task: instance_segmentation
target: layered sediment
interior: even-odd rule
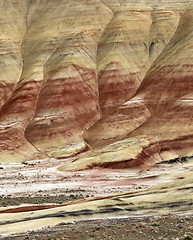
[[[84,197],[90,190],[97,196],[112,192],[112,195],[90,198],[64,204],[0,207],[0,234],[18,233],[46,226],[75,221],[111,217],[124,217],[161,215],[169,213],[193,213],[193,181],[192,177],[193,135],[193,80],[192,66],[193,46],[193,6],[190,0],[77,0],[1,0],[0,7],[0,169],[2,174],[1,181],[2,192],[6,196],[26,196],[46,193],[54,196],[69,188],[73,191],[84,191]],[[174,163],[169,170],[167,163]],[[141,176],[144,171],[150,175]]]
[[[191,148],[191,104],[192,86],[191,82],[192,30],[191,1],[186,1],[182,5],[181,1],[152,1],[140,2],[123,0],[101,1],[88,1],[82,0],[70,2],[65,0],[59,1],[23,1],[11,0],[1,2],[0,10],[8,13],[0,18],[2,31],[0,53],[2,67],[0,77],[0,130],[1,134],[0,147],[0,162],[20,162],[48,157],[60,158],[72,156],[89,149],[93,149],[93,154],[97,156],[107,149],[111,152],[113,147],[112,162],[131,161],[133,164],[120,164],[124,167],[130,167],[148,162],[193,154]],[[115,163],[99,165],[96,157],[94,161],[88,162],[89,166],[115,167]],[[120,146],[125,149],[123,158],[117,158],[120,149],[114,146]],[[85,155],[86,163],[89,157]],[[105,154],[102,159],[106,158]]]
[[[101,150],[97,150],[103,146],[124,138],[129,139],[145,139],[149,141],[149,146],[144,146],[139,155],[138,153],[134,157],[136,164],[142,158],[144,162],[151,160],[156,161],[166,160],[178,157],[187,156],[191,156],[193,153],[191,149],[192,144],[191,127],[191,122],[192,116],[191,112],[192,98],[192,81],[191,66],[192,56],[192,14],[192,5],[185,13],[181,15],[179,24],[177,29],[171,40],[164,49],[158,58],[154,62],[148,71],[137,92],[133,98],[126,102],[121,106],[110,116],[105,116],[86,132],[85,137],[88,143],[96,149],[96,154]],[[132,152],[127,151],[127,162],[133,162],[133,157]],[[125,148],[126,146],[123,141],[122,147]],[[125,156],[121,159],[125,162]],[[123,168],[127,165],[122,164]],[[107,134],[103,134],[106,130]],[[117,148],[117,153],[120,151]]]
[[[133,191],[121,194],[113,194],[108,196],[91,198],[79,200],[61,205],[53,205],[14,207],[9,207],[0,211],[0,234],[4,235],[25,232],[36,229],[40,229],[46,226],[54,226],[61,223],[65,224],[71,222],[75,222],[83,220],[112,218],[119,218],[138,217],[153,217],[155,213],[158,216],[162,216],[170,213],[170,215],[178,213],[179,214],[187,214],[193,211],[193,207],[192,203],[193,199],[192,191],[193,181],[191,172],[188,172],[181,174],[180,178],[185,178],[176,182],[160,184],[144,190]]]

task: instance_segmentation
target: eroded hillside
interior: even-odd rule
[[[191,101],[192,85],[191,81],[192,29],[191,1],[165,1],[161,2],[149,1],[144,2],[126,1],[83,1],[69,1],[65,0],[55,1],[46,0],[42,1],[35,0],[27,1],[7,0],[1,2],[1,16],[1,65],[0,74],[1,80],[0,147],[0,162],[20,162],[48,157],[67,157],[86,150],[90,147],[97,150],[124,138],[122,148],[126,147],[128,140],[130,145],[126,160],[138,163],[145,159],[168,159],[180,156],[188,156],[192,155],[191,144]],[[141,143],[136,145],[137,138]]]
[[[149,216],[161,216],[169,214],[193,214],[193,180],[192,176],[193,136],[193,74],[192,67],[193,45],[193,4],[191,0],[72,0],[0,0],[0,159],[0,234],[20,233],[46,226],[91,219],[121,218]]]

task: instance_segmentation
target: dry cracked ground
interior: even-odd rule
[[[193,2],[189,0],[33,0],[0,0],[0,239],[39,239],[43,240],[54,239],[118,239],[133,240],[137,239],[152,240],[193,240],[193,60]]]

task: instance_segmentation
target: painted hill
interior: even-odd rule
[[[0,11],[7,14],[1,14],[0,23],[1,32],[0,63],[0,162],[20,162],[48,157],[58,158],[67,157],[92,148],[93,152],[78,160],[85,163],[77,163],[77,167],[72,166],[73,169],[86,168],[96,166],[124,168],[157,161],[192,155],[192,93],[193,89],[192,76],[192,41],[193,25],[191,1],[144,1],[110,0],[106,1],[98,0],[80,0],[76,1],[58,0],[54,1],[46,0],[42,1],[34,0],[2,0],[0,7]],[[90,162],[88,159],[99,156]],[[69,165],[63,169],[71,169]]]
[[[147,216],[151,217],[172,214],[193,214],[193,180],[192,176],[193,138],[193,6],[192,0],[51,0],[0,0],[0,7],[0,177],[0,236],[24,232],[48,226],[89,219],[126,218]]]

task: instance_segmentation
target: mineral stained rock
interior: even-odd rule
[[[169,0],[164,1],[92,0],[53,0],[2,0],[0,4],[0,66],[0,162],[20,162],[48,157],[58,158],[71,156],[89,149],[93,151],[83,156],[76,161],[65,166],[62,170],[76,170],[95,167],[125,168],[172,158],[192,155],[193,138],[191,134],[192,130],[192,103],[193,85],[192,78],[193,34],[193,22],[191,1]]]

